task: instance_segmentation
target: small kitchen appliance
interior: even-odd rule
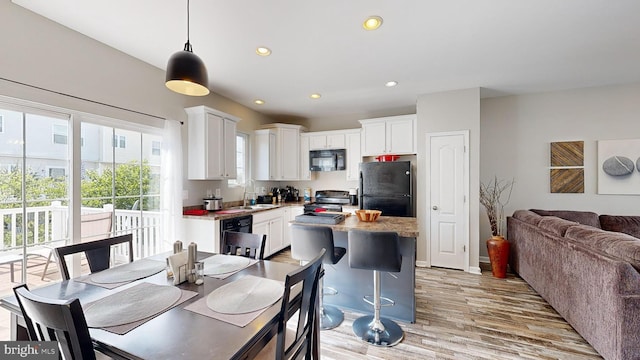
[[[204,201],[204,209],[210,211],[214,211],[221,210],[223,207],[223,199],[221,198],[205,198]]]

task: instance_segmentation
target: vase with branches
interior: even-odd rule
[[[480,202],[486,209],[493,237],[487,240],[487,248],[492,270],[493,276],[499,278],[506,278],[506,273],[510,246],[508,241],[503,237],[504,213],[504,206],[509,202],[512,192],[514,180],[499,180],[495,175],[493,180],[487,183],[480,183]]]
[[[504,206],[507,205],[510,200],[514,183],[514,179],[508,180],[499,180],[495,175],[493,180],[487,183],[480,183],[480,203],[485,207],[493,236],[503,236],[504,218]]]

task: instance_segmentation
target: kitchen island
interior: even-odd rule
[[[380,315],[401,321],[414,323],[416,314],[415,291],[415,275],[416,241],[418,234],[417,218],[381,216],[376,222],[362,222],[355,216],[347,216],[344,221],[338,224],[312,224],[293,221],[290,223],[308,226],[322,226],[329,227],[333,230],[335,246],[347,249],[345,256],[335,265],[325,265],[324,286],[336,289],[339,294],[332,296],[325,295],[324,302],[346,309],[368,314],[373,312],[373,307],[362,300],[364,295],[373,295],[373,270],[350,269],[349,265],[348,230],[355,229],[370,231],[390,231],[397,232],[400,237],[400,251],[402,258],[402,267],[399,273],[381,272],[381,295],[395,301],[395,305],[382,308]]]

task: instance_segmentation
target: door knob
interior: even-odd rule
[[[434,205],[432,208],[434,210],[438,210],[438,207]]]

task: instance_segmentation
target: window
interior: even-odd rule
[[[160,156],[161,154],[161,142],[159,141],[152,141],[152,155],[156,156]]]
[[[67,125],[62,125],[54,124],[53,127],[53,143],[56,144],[60,144],[65,145],[68,143],[68,139],[67,130],[68,129]]]
[[[65,176],[65,170],[64,168],[60,168],[50,167],[49,170],[49,177],[52,178],[64,178]]]
[[[126,148],[126,137],[124,136],[114,135],[113,137],[112,146],[116,148],[122,148],[122,149]]]
[[[237,133],[236,138],[236,146],[237,174],[236,179],[229,180],[228,184],[232,186],[246,186],[247,179],[248,175],[248,168],[249,138],[248,134],[241,133]]]

